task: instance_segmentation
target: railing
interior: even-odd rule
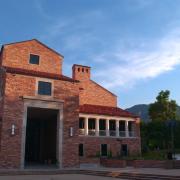
[[[95,129],[89,129],[88,131],[88,135],[91,136],[95,136],[96,134],[96,133]]]
[[[85,135],[85,129],[79,129],[79,135]]]
[[[106,130],[99,130],[99,131],[96,135],[96,133],[95,129],[89,129],[88,131],[88,135],[91,136],[107,136],[106,132],[107,134]],[[109,136],[114,137],[116,137],[116,131],[112,130],[109,130]],[[117,137],[126,137],[126,131],[119,131],[119,136]],[[128,131],[128,135],[130,135],[127,137],[135,137],[135,131]],[[85,129],[79,129],[79,135],[85,135]]]
[[[99,130],[99,136],[106,136],[106,130]]]
[[[124,131],[119,131],[119,137],[126,137],[126,132]]]
[[[112,130],[110,130],[109,133],[110,136],[116,136],[116,131]]]
[[[129,131],[129,137],[135,137],[135,131]]]

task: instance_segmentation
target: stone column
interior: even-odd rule
[[[116,120],[116,137],[119,137],[119,120]]]
[[[88,119],[89,118],[85,117],[85,135],[88,135]]]
[[[106,119],[106,136],[109,136],[109,119]]]
[[[126,137],[130,137],[129,136],[128,123],[128,121],[125,121],[125,131]]]
[[[96,120],[95,124],[96,122],[95,127],[95,135],[98,136],[99,136],[99,118],[96,118],[95,122]]]

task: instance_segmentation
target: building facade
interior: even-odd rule
[[[141,153],[140,132],[139,123],[140,121],[138,117],[117,107],[117,96],[107,90],[95,82],[91,80],[91,68],[87,66],[77,65],[73,65],[72,70],[72,78],[67,77],[62,74],[62,68],[63,56],[37,40],[31,40],[8,44],[2,46],[0,54],[0,168],[23,168],[40,165],[55,165],[59,168],[72,167],[78,167],[82,163],[91,163],[91,157],[97,157],[137,155]]]

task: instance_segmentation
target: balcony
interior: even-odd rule
[[[116,136],[116,131],[112,130],[110,130],[109,133],[110,136]]]
[[[122,137],[126,137],[126,131],[119,131],[119,136]]]
[[[95,136],[96,134],[96,133],[95,129],[89,129],[88,131],[88,135],[91,136]]]
[[[135,137],[135,131],[129,131],[128,134],[129,132],[129,137]]]
[[[79,129],[79,135],[85,135],[85,129]]]
[[[106,130],[99,130],[99,136],[106,136]]]

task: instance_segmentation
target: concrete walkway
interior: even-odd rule
[[[170,169],[154,168],[135,168],[131,167],[123,168],[105,168],[101,167],[99,168],[95,168],[97,169],[91,168],[83,168],[83,170],[87,170],[104,171],[110,171],[116,173],[114,172],[127,173],[144,174],[146,174],[160,175],[175,176],[180,176],[180,169]]]
[[[160,178],[179,180],[180,180],[180,170],[178,169],[171,169],[149,168],[134,168],[130,167],[124,168],[107,168],[100,167],[96,168],[91,168],[69,169],[64,169],[60,170],[56,169],[41,169],[37,170],[37,169],[15,170],[0,170],[0,180],[42,180],[57,180],[61,179],[66,180],[82,180],[88,180],[92,179],[99,180],[110,180],[115,179],[111,177],[115,177],[129,179],[129,177],[144,177],[145,180],[148,176],[151,179],[158,179],[158,175],[163,177]]]
[[[0,176],[0,180],[114,180],[114,178],[106,177],[102,177],[86,175],[76,175],[70,174],[72,175],[25,175],[9,176]]]

